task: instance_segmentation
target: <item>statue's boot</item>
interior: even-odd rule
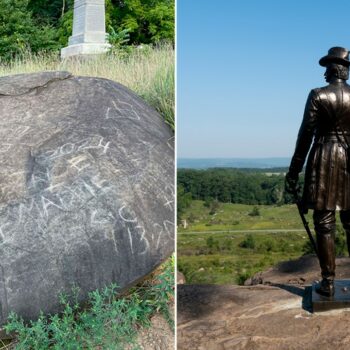
[[[320,264],[321,270],[322,280],[320,284],[316,287],[316,291],[320,294],[327,296],[333,296],[334,294],[335,261],[335,229],[325,232],[317,232],[316,236],[317,240],[317,246]]]
[[[320,284],[316,286],[316,292],[324,296],[330,297],[334,295],[334,280],[332,279],[323,278]]]

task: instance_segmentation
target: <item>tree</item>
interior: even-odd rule
[[[26,51],[37,52],[44,49],[48,50],[57,49],[58,45],[55,39],[55,32],[53,28],[49,26],[38,27],[32,17],[32,13],[28,9],[28,0],[0,0],[1,11],[0,12],[0,56],[4,59],[10,59]]]
[[[72,8],[74,0],[29,0],[28,6],[28,10],[32,12],[33,18],[39,23],[44,25],[46,24],[57,25],[60,19],[68,9]]]
[[[186,208],[187,208],[190,206],[192,199],[191,193],[185,193],[183,186],[179,185],[177,191],[177,219],[179,223],[181,221],[181,217],[183,214]]]
[[[175,14],[175,9],[174,0],[110,0],[114,7],[109,7],[107,12],[112,24],[112,26],[118,29],[128,29],[130,34],[130,42],[134,44],[149,43],[156,43],[163,40],[174,42]]]

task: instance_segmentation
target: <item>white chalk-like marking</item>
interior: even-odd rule
[[[133,243],[132,234],[129,228],[127,228],[127,229],[129,236],[129,241],[132,254],[134,254],[133,247]]]
[[[42,204],[43,209],[46,216],[47,218],[48,216],[48,208],[51,206],[53,206],[61,210],[63,210],[64,209],[60,206],[51,201],[43,196],[41,196]]]
[[[163,221],[163,224],[167,233],[170,239],[174,240],[174,225],[175,227],[174,223],[168,220],[164,220],[166,221]],[[171,226],[172,227],[170,230],[168,226]]]
[[[164,207],[165,207],[171,210],[171,211],[173,210],[173,206],[174,200],[170,200],[165,196],[163,196],[166,202],[164,203]]]
[[[0,153],[4,153],[8,152],[13,145],[13,144],[8,143],[4,143],[0,145]]]
[[[143,255],[147,253],[149,250],[150,245],[145,235],[146,233],[146,232],[143,226],[139,226],[139,225],[134,228],[139,229],[141,230],[141,234],[140,241],[145,243],[145,247],[144,251],[140,252],[139,255]]]
[[[125,205],[121,207],[118,212],[121,219],[126,222],[137,222],[137,218],[136,217],[132,219],[124,217],[123,213],[122,213],[124,209],[127,206]]]
[[[50,191],[52,193],[55,188],[63,186],[64,183],[62,182],[63,183],[54,184],[50,184],[50,186],[46,188],[45,187],[45,191]]]
[[[108,141],[104,146],[103,143],[104,138],[101,138],[99,142],[98,147],[102,147],[103,149],[103,151],[104,155],[107,151],[109,147],[110,141]]]
[[[71,159],[68,161],[71,165],[71,167],[73,167],[79,171],[77,172],[79,172],[89,167],[90,167],[90,163],[86,163],[80,166],[77,166],[81,163],[87,160],[86,156],[85,155],[81,155]]]
[[[74,150],[75,148],[75,144],[73,143],[68,143],[64,144],[64,145],[60,147],[60,153],[63,155],[71,154]]]
[[[159,233],[158,231],[158,236],[156,244],[156,249],[160,248],[159,247],[161,237],[163,233],[163,228],[160,224],[156,223],[152,225],[155,227],[161,228],[160,229]],[[154,238],[153,233],[152,235],[152,241]]]
[[[92,187],[83,180],[83,184],[85,188],[89,191],[89,192],[94,198],[96,195],[96,194]]]

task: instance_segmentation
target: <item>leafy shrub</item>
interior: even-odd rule
[[[113,284],[100,291],[94,291],[89,294],[88,308],[81,309],[78,301],[79,289],[73,287],[71,296],[60,295],[60,301],[64,309],[61,315],[57,314],[49,317],[42,315],[36,321],[32,321],[27,324],[20,317],[13,313],[10,314],[8,323],[4,327],[7,333],[14,332],[18,335],[15,350],[20,350],[75,349],[125,349],[126,344],[133,343],[136,333],[136,325],[146,326],[150,324],[149,319],[154,312],[161,310],[173,328],[174,323],[169,313],[168,303],[174,294],[174,259],[170,259],[163,265],[161,273],[154,276],[152,280],[148,280],[141,286],[135,287],[130,294],[122,298],[117,298],[117,286]]]
[[[344,256],[348,254],[347,249],[347,244],[344,230],[341,226],[337,226],[336,231],[335,238],[335,242],[336,256]],[[307,239],[307,240],[302,247],[302,251],[304,255],[309,254],[315,254],[314,248],[313,247],[309,239]]]
[[[209,236],[206,241],[206,244],[209,249],[209,254],[211,254],[215,251],[219,251],[220,247],[219,246],[219,241],[214,239],[212,236]]]
[[[255,249],[256,245],[255,239],[254,238],[252,234],[248,234],[245,239],[241,242],[240,242],[239,246],[242,248],[253,249]]]
[[[258,246],[257,250],[261,253],[265,253],[279,250],[277,247],[276,241],[272,239],[266,239]]]
[[[236,283],[239,285],[244,285],[244,283],[247,279],[251,277],[251,273],[247,271],[242,272],[238,273],[236,279]]]
[[[254,206],[251,212],[248,213],[249,216],[260,216],[260,211],[258,207],[256,206]]]

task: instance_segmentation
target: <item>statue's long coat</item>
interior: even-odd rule
[[[350,210],[350,174],[348,168],[350,149],[346,151],[346,143],[344,139],[344,135],[350,143],[350,86],[340,79],[325,87],[314,89],[310,92],[306,105],[303,120],[299,132],[295,151],[291,163],[290,170],[297,173],[301,171],[312,142],[313,142],[308,158],[306,169],[303,196],[303,201],[306,208],[320,210]]]

